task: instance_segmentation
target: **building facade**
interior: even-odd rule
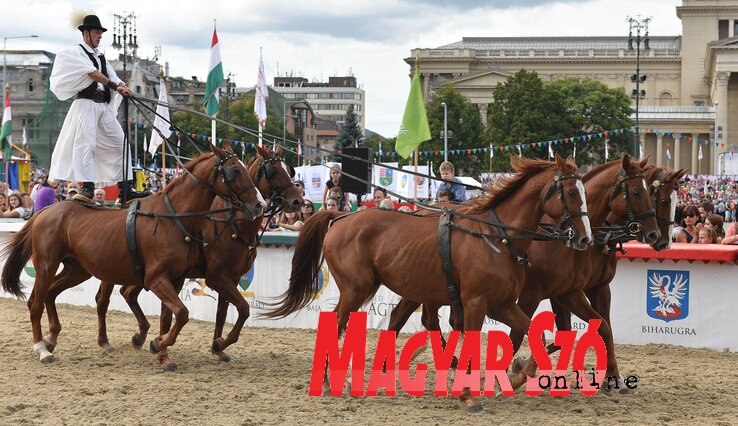
[[[738,146],[738,20],[738,0],[684,0],[675,12],[682,22],[682,36],[649,37],[649,49],[640,51],[640,74],[647,77],[640,89],[646,90],[639,107],[640,142],[643,154],[651,154],[656,164],[676,168],[689,168],[691,173],[716,174],[732,169],[731,161],[726,154],[732,146]],[[630,93],[633,86],[631,78],[636,68],[636,50],[628,49],[628,36],[617,37],[535,37],[501,38],[465,37],[460,41],[435,48],[416,48],[405,60],[414,73],[415,57],[419,58],[424,94],[428,100],[437,86],[451,84],[478,107],[485,123],[494,87],[521,69],[537,72],[543,81],[566,77],[595,79],[612,88],[621,88]]]

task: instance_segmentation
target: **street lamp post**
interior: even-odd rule
[[[296,99],[291,99],[283,101],[283,132],[282,143],[284,144],[286,140],[286,123],[287,119],[286,112],[286,104],[290,104],[291,108],[293,104],[304,103],[312,113],[312,109],[309,104],[307,100],[302,98],[298,98]],[[314,120],[314,113],[313,118]]]
[[[3,102],[3,109],[6,102],[6,95],[7,77],[7,50],[6,46],[8,38],[9,39],[36,38],[39,36],[37,35],[28,35],[26,36],[18,36],[4,37],[3,50],[3,94],[2,98]]]
[[[713,137],[714,150],[715,156],[713,157],[716,161],[715,162],[715,174],[720,176],[719,169],[719,157],[717,156],[718,150],[718,104],[717,102],[714,103],[715,115],[713,126],[714,126]]]
[[[632,92],[632,97],[635,97],[636,103],[635,115],[636,117],[636,124],[634,154],[634,158],[639,159],[640,136],[639,121],[639,109],[640,99],[645,98],[645,90],[640,90],[640,84],[645,82],[646,76],[640,76],[640,64],[641,42],[644,44],[644,50],[649,50],[648,22],[652,19],[648,18],[640,19],[629,17],[627,19],[630,27],[629,32],[628,47],[629,51],[634,49],[633,44],[635,41],[636,59],[636,73],[631,77],[631,81],[637,86]],[[636,33],[635,38],[633,35],[634,29]],[[644,36],[641,35],[641,31],[644,31]]]
[[[447,105],[444,101],[441,104],[444,110],[444,162],[448,161],[447,160],[448,146],[448,139],[447,118]]]

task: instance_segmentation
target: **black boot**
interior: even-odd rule
[[[123,181],[118,183],[118,187],[119,191],[118,195],[119,203],[122,205],[126,205],[135,199],[143,198],[152,194],[147,190],[140,192],[134,190],[133,187],[134,180],[129,180],[127,181]]]
[[[87,203],[93,203],[93,201],[95,186],[94,182],[83,182],[81,189],[77,194],[72,197],[74,200],[81,201]]]

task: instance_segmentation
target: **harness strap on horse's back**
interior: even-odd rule
[[[186,241],[194,241],[200,244],[204,244],[204,238],[198,237],[190,233],[183,225],[179,219],[175,210],[174,209],[168,196],[165,192],[163,197],[164,203],[168,211],[172,216],[173,220],[175,224],[182,234],[186,236]]]
[[[439,254],[440,254],[442,267],[447,280],[447,292],[452,305],[457,309],[458,315],[463,316],[463,307],[460,298],[460,288],[454,279],[451,255],[450,228],[452,216],[444,207],[440,217],[438,234]]]
[[[137,245],[136,232],[136,211],[138,210],[139,200],[135,200],[129,205],[125,228],[125,232],[128,248],[134,264],[134,269],[139,280],[146,290],[149,291],[145,284],[144,275],[144,267],[140,262]]]
[[[521,256],[518,248],[514,245],[510,239],[503,239],[503,241],[506,245],[510,253],[514,260],[520,264],[526,264],[529,262],[527,254]],[[498,216],[491,207],[488,211],[491,218],[493,222],[497,223],[501,223]],[[503,227],[497,227],[500,234],[507,237],[508,235],[506,229]]]

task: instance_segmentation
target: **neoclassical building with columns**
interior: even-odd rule
[[[649,49],[644,50],[641,42],[640,73],[647,80],[640,86],[647,94],[640,100],[639,117],[642,150],[660,165],[676,168],[689,168],[690,172],[706,174],[737,173],[738,155],[732,161],[726,154],[732,145],[738,154],[738,0],[684,0],[675,12],[682,23],[682,36],[649,36]],[[545,81],[563,77],[571,77],[595,79],[613,88],[621,88],[629,93],[634,87],[631,78],[636,68],[636,50],[628,49],[628,36],[611,37],[519,37],[501,38],[465,37],[460,41],[434,48],[415,48],[405,60],[410,67],[410,76],[414,72],[415,58],[419,58],[424,94],[427,100],[437,86],[451,84],[478,107],[485,122],[489,104],[493,101],[492,89],[520,69],[535,71]],[[698,153],[702,146],[702,160]]]

